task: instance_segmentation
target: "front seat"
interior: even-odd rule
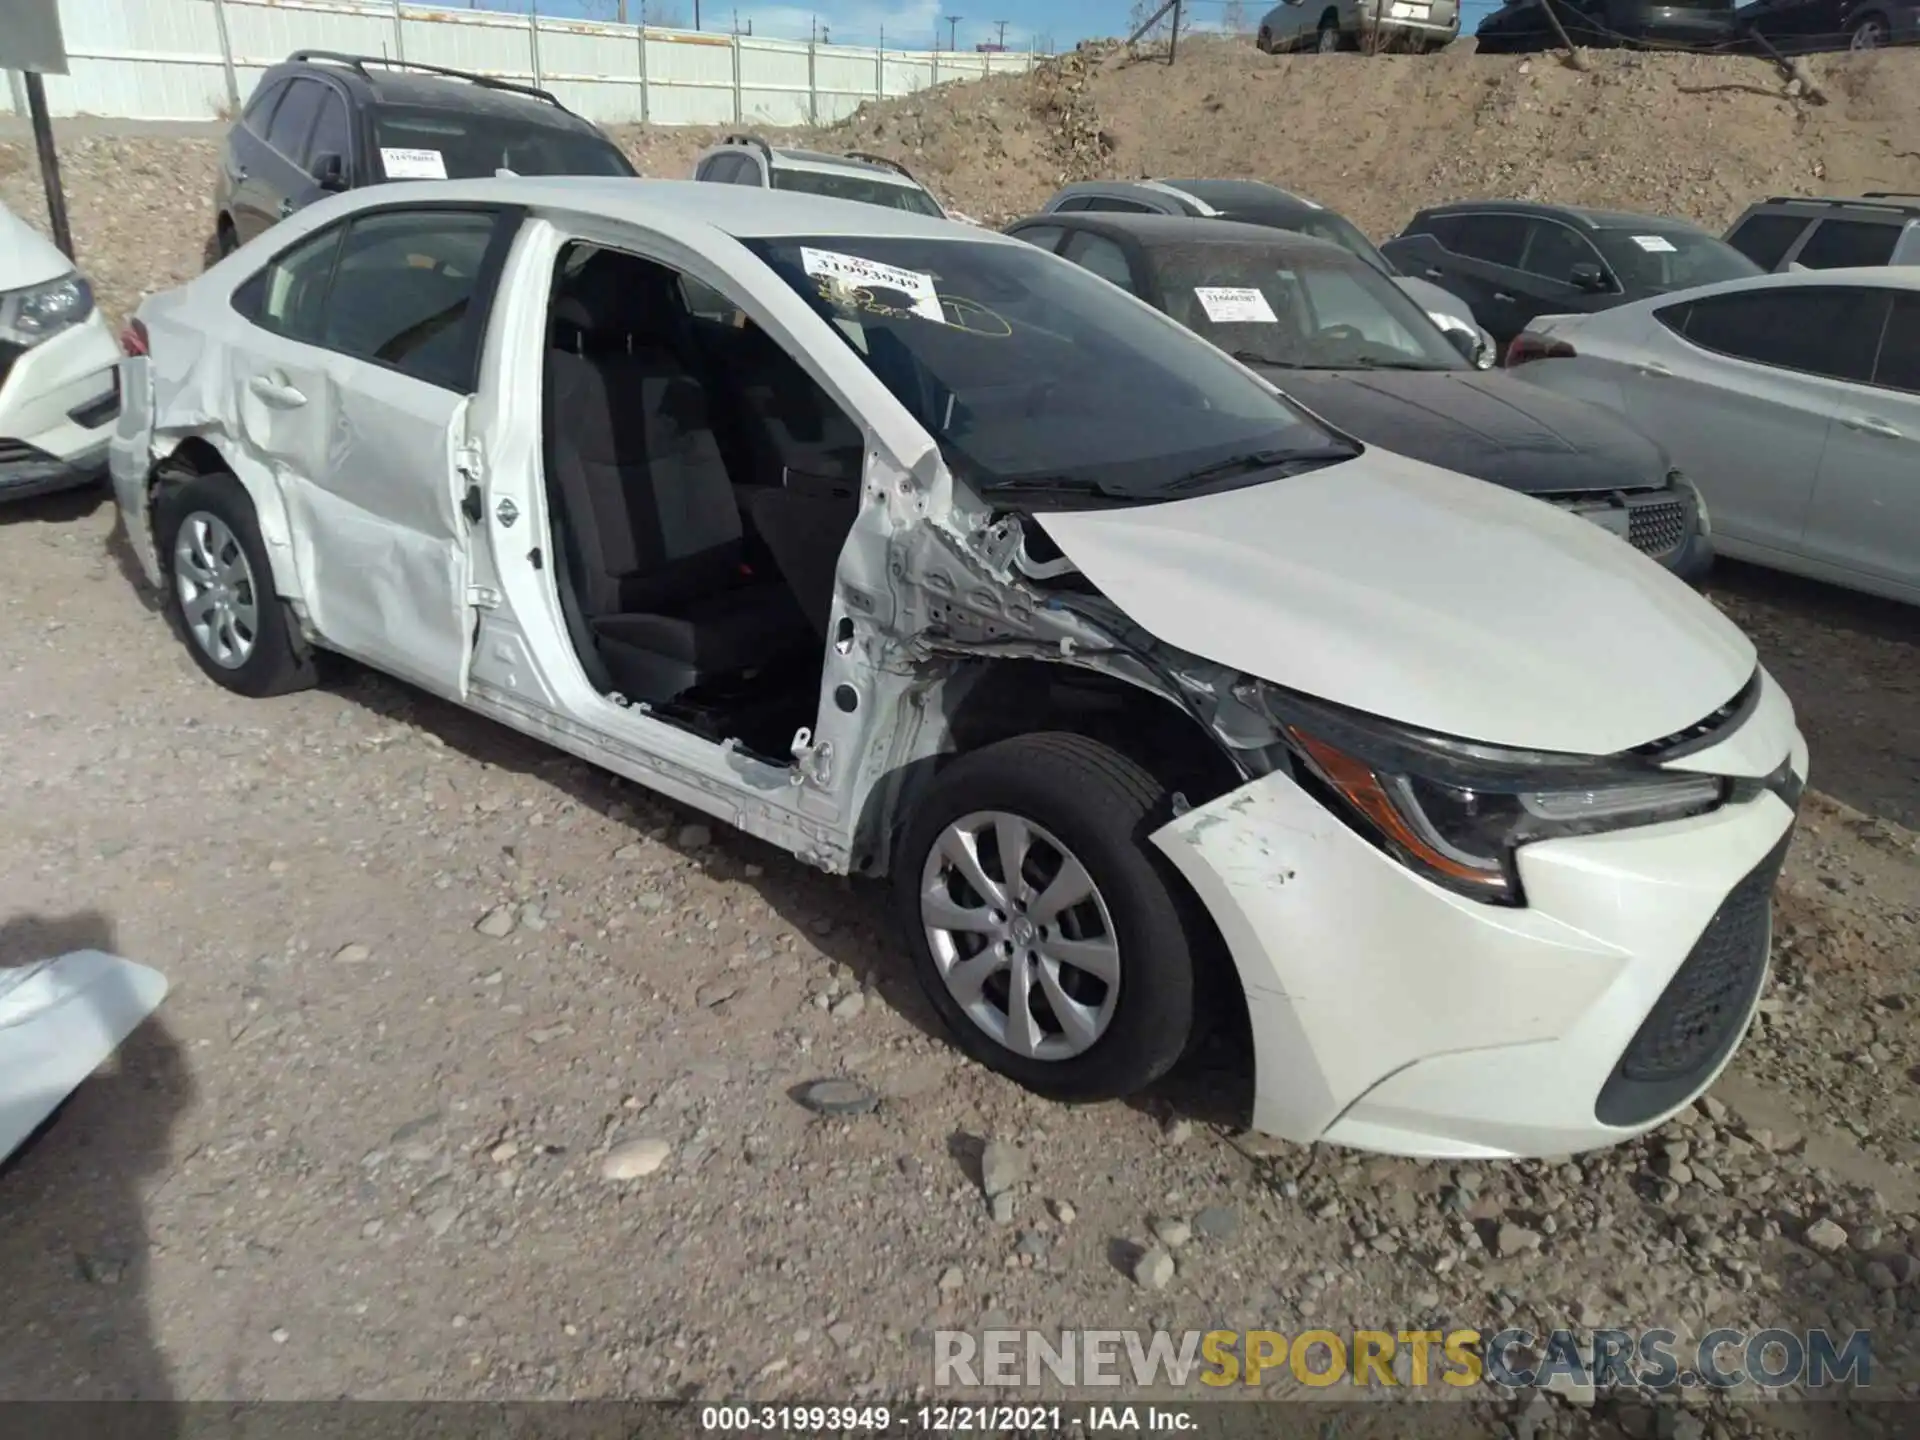
[[[630,698],[662,704],[716,681],[747,676],[780,663],[819,658],[807,621],[783,583],[758,581],[743,566],[743,524],[708,415],[705,392],[671,346],[675,315],[671,276],[624,257],[603,252],[581,269],[554,308],[548,413],[552,477],[569,537],[568,566],[577,604],[614,689]]]

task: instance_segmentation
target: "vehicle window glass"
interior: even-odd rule
[[[1567,226],[1554,221],[1537,220],[1532,223],[1527,247],[1521,268],[1533,275],[1569,284],[1574,267],[1581,264],[1600,265],[1600,256],[1587,241]]]
[[[741,313],[731,300],[718,290],[691,276],[681,273],[678,278],[682,303],[690,315],[717,323],[732,324]]]
[[[1033,493],[1094,490],[1109,498],[1156,498],[1187,484],[1212,488],[1273,478],[1246,457],[1293,457],[1302,465],[1324,464],[1352,453],[1347,445],[1200,339],[1165,323],[1090,274],[1056,264],[1033,247],[956,239],[844,236],[760,238],[744,242],[811,306],[937,442],[947,463],[962,480],[987,494],[1014,485]],[[1221,478],[1190,479],[1198,469],[1225,464],[1230,470]]]
[[[1465,257],[1517,269],[1524,250],[1528,227],[1526,217],[1507,215],[1471,215],[1457,218],[1459,223],[1455,238],[1447,244],[1449,249]]]
[[[1692,302],[1683,302],[1676,304],[1662,306],[1653,311],[1654,319],[1670,330],[1683,336],[1687,333],[1688,321],[1692,312]]]
[[[329,91],[324,99],[308,150],[308,168],[310,173],[317,173],[317,161],[320,156],[330,154],[339,156],[344,170],[351,172],[352,151],[348,115],[344,100],[337,94]]]
[[[1457,253],[1461,253],[1458,248],[1460,235],[1464,222],[1461,216],[1436,216],[1423,221],[1418,220],[1406,231],[1408,235],[1424,234],[1430,236],[1444,247]]]
[[[1114,241],[1086,232],[1073,234],[1062,252],[1064,257],[1115,285],[1132,292],[1135,288],[1130,266],[1125,253]]]
[[[736,155],[733,159],[733,164],[729,179],[732,184],[759,188],[765,185],[761,165],[755,157],[746,155]]]
[[[1343,218],[1328,212],[1321,212],[1288,227],[1304,234],[1333,243],[1362,259],[1384,274],[1394,274],[1394,268],[1381,252],[1354,226]]]
[[[1900,224],[1829,218],[1820,222],[1795,258],[1795,262],[1810,269],[1826,269],[1859,266],[1879,266],[1889,263],[1900,234]]]
[[[719,183],[738,183],[742,177],[742,172],[750,168],[744,156],[736,154],[723,154],[711,158],[707,163],[704,176],[706,180]]]
[[[632,176],[635,171],[618,147],[600,133],[507,114],[467,112],[433,107],[383,106],[374,111],[375,144],[380,151],[424,152],[436,160],[410,156],[404,173],[394,174],[395,165],[383,158],[384,179],[443,178],[487,178],[504,168],[518,175]]]
[[[345,227],[337,224],[322,231],[275,258],[261,273],[257,302],[249,315],[256,323],[294,339],[318,343],[322,337],[328,286]]]
[[[303,164],[306,157],[306,143],[326,92],[318,82],[296,78],[291,85],[287,94],[273,115],[266,138],[269,144],[282,155],[297,165]]]
[[[1597,231],[1592,238],[1612,272],[1630,294],[1661,293],[1759,275],[1764,271],[1740,251],[1704,232],[1667,223],[1637,224],[1631,229]]]
[[[1777,269],[1809,222],[1802,216],[1761,213],[1748,216],[1726,239],[1732,247],[1744,254],[1763,270],[1770,271]]]
[[[1920,395],[1920,296],[1909,294],[1894,296],[1891,313],[1882,339],[1873,383]]]
[[[1886,292],[1869,289],[1821,286],[1791,288],[1703,297],[1692,302],[1685,333],[1688,340],[1703,348],[1756,363],[1839,379],[1867,381],[1872,374],[1874,353],[1886,313]]]
[[[1089,197],[1080,208],[1090,211],[1151,214],[1156,212],[1153,206],[1133,201],[1101,196]]]
[[[1156,281],[1169,313],[1196,333],[1249,364],[1312,369],[1464,369],[1466,362],[1411,299],[1388,279],[1344,252],[1302,253],[1304,247],[1216,241],[1160,246],[1149,252]]]
[[[471,386],[479,341],[468,321],[477,297],[479,275],[497,221],[493,214],[438,210],[374,214],[352,222],[341,252],[328,302],[322,343],[332,349],[388,365],[429,383],[461,391]]]
[[[773,170],[772,185],[775,189],[819,195],[886,207],[925,215],[940,216],[943,212],[930,195],[914,186],[846,172],[803,170],[783,167]]]
[[[1046,225],[1034,225],[1021,228],[1013,233],[1015,237],[1043,249],[1052,250],[1057,249],[1060,240],[1065,232],[1062,227]]]
[[[247,126],[259,134],[265,134],[274,106],[284,93],[288,84],[284,79],[261,88],[250,101],[243,118]]]
[[[1050,208],[1056,213],[1063,213],[1082,212],[1089,208],[1089,201],[1084,197],[1073,197]]]

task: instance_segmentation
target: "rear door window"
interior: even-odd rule
[[[1900,224],[1829,218],[1819,222],[1794,261],[1810,269],[1827,269],[1860,266],[1880,266],[1890,262],[1900,233]]]
[[[275,105],[283,96],[289,84],[285,79],[261,88],[252,99],[244,113],[243,120],[246,126],[257,134],[264,136],[269,125]]]
[[[1064,257],[1106,280],[1132,293],[1135,289],[1131,269],[1125,253],[1118,244],[1101,236],[1086,232],[1073,234],[1063,251]]]
[[[1761,213],[1752,215],[1743,220],[1728,237],[1728,243],[1745,255],[1764,270],[1772,271],[1777,269],[1809,223],[1803,216]]]
[[[309,138],[327,92],[316,80],[295,79],[273,116],[266,137],[269,144],[285,158],[298,166],[304,166]]]
[[[1050,251],[1056,250],[1064,233],[1063,227],[1048,225],[1034,225],[1024,227],[1012,232],[1015,238]]]
[[[294,340],[318,344],[323,332],[327,291],[346,226],[336,223],[281,253],[234,294],[234,305],[254,323]]]
[[[1874,384],[1920,396],[1920,295],[1902,294],[1895,297],[1881,344],[1874,379]]]
[[[1460,256],[1518,270],[1524,252],[1529,225],[1527,217],[1510,215],[1472,215],[1461,217],[1456,238],[1447,246]]]
[[[1873,374],[1875,353],[1887,314],[1887,292],[1857,287],[1820,286],[1790,288],[1703,297],[1688,304],[1684,333],[1689,342],[1714,352],[1763,365],[1844,380],[1867,383]]]

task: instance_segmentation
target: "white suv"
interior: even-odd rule
[[[1339,435],[1183,326],[1079,267],[1018,239],[873,205],[707,184],[510,178],[379,186],[319,202],[138,312],[146,354],[127,359],[113,476],[131,542],[203,672],[231,690],[263,697],[311,683],[316,649],[343,652],[784,847],[827,872],[887,877],[916,976],[963,1049],[1041,1093],[1081,1100],[1138,1092],[1188,1046],[1211,954],[1228,956],[1255,1048],[1251,1121],[1274,1134],[1422,1155],[1555,1155],[1639,1134],[1696,1097],[1729,1059],[1767,975],[1770,899],[1808,764],[1790,705],[1742,633],[1679,580],[1582,518]]]
[[[855,152],[839,155],[801,149],[775,148],[759,136],[734,134],[699,155],[691,178],[697,180],[814,194],[973,223],[973,219],[948,210],[901,163],[873,153]]]

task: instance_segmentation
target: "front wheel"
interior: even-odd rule
[[[1167,787],[1119,752],[1077,734],[1040,733],[1007,740],[961,757],[938,777],[914,813],[895,861],[896,913],[924,991],[964,1052],[1040,1094],[1071,1101],[1106,1100],[1134,1094],[1171,1069],[1185,1049],[1193,1026],[1195,981],[1190,931],[1195,908],[1177,875],[1146,837],[1172,817]]]
[[[1338,52],[1342,47],[1342,39],[1340,31],[1334,22],[1324,22],[1317,34],[1316,51],[1323,54]]]
[[[1849,44],[1851,50],[1870,50],[1884,47],[1888,42],[1890,32],[1886,21],[1878,16],[1869,16],[1861,19],[1852,27]]]

